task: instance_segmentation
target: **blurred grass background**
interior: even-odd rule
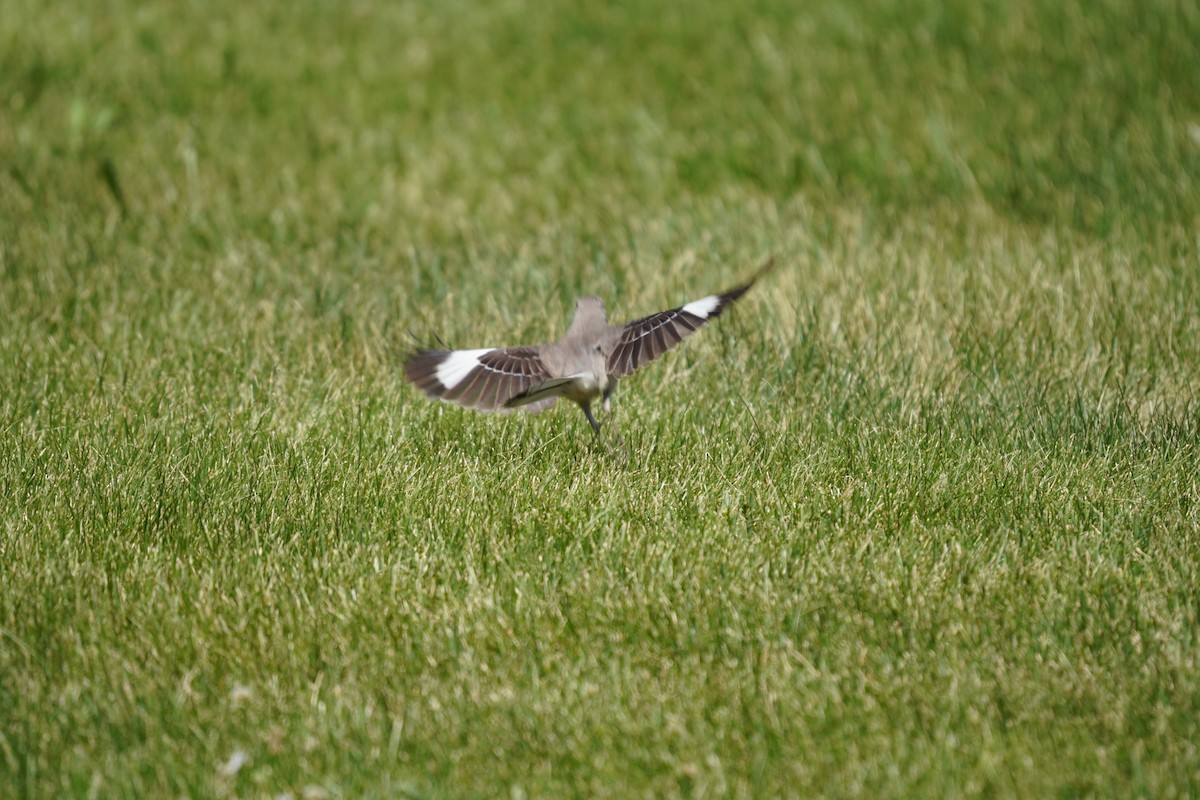
[[[1198,525],[1200,10],[1190,2],[867,0],[839,4],[747,3],[45,3],[11,0],[0,24],[0,796],[92,796],[1192,796],[1199,786]],[[770,252],[783,266],[718,323],[617,393],[613,418],[633,453],[625,467],[604,456],[575,410],[494,418],[424,401],[399,376],[409,332],[463,346],[536,342],[562,333],[578,292],[602,294],[614,319],[635,317],[734,284]]]

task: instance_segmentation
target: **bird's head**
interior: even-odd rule
[[[571,325],[570,332],[575,333],[582,331],[599,330],[607,326],[606,314],[603,303],[599,297],[590,295],[577,298],[574,317]]]

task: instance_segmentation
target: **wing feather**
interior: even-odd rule
[[[717,295],[710,295],[682,306],[653,314],[625,324],[606,349],[606,368],[609,374],[618,377],[626,376],[663,354],[720,314],[750,289],[754,284],[772,265],[774,261],[768,260],[747,283]]]
[[[409,356],[405,364],[406,378],[429,396],[457,403],[466,407],[484,410],[502,409],[508,401],[552,377],[540,357],[540,348],[523,346],[473,350],[421,350]]]

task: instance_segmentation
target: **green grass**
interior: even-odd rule
[[[830,5],[779,2],[214,4],[14,2],[0,16],[0,797],[272,797],[1189,797],[1200,791],[1200,12],[1191,2],[870,0]],[[492,417],[428,402],[403,381],[399,363],[414,334],[463,346],[536,342],[562,333],[577,293],[599,293],[620,320],[734,285],[771,253],[781,265],[729,314],[618,390],[611,421],[629,444],[627,465],[606,456],[576,409]]]

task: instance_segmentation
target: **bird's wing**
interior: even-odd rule
[[[680,307],[660,312],[625,324],[605,347],[607,373],[617,377],[626,376],[663,354],[712,319],[720,315],[725,309],[749,290],[753,285],[772,265],[774,261],[768,260],[747,283],[720,294],[710,295]]]
[[[430,396],[480,410],[498,410],[504,408],[509,401],[552,377],[543,362],[537,347],[517,346],[471,350],[421,350],[409,356],[405,364],[406,379]],[[552,405],[553,398],[526,406],[533,412]]]

